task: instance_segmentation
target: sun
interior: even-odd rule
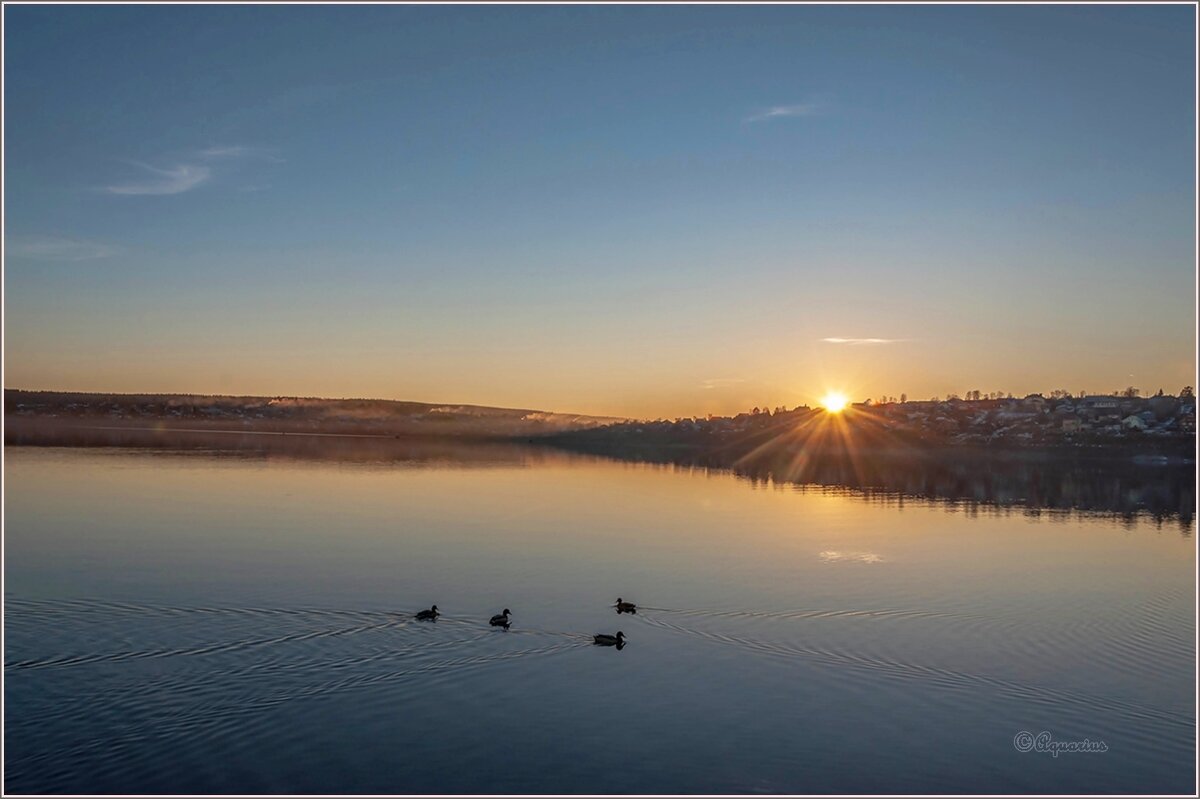
[[[837,413],[842,411],[848,404],[848,399],[845,395],[835,392],[829,392],[822,398],[821,403],[826,410],[831,413]]]

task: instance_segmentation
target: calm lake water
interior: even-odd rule
[[[1195,789],[1195,539],[1189,521],[974,506],[741,479],[720,471],[623,463],[532,449],[305,440],[287,448],[113,448],[7,447],[5,471],[5,791],[23,793],[600,793],[1121,792],[1192,793]],[[1013,743],[1020,732],[1049,732],[1053,740],[1104,742],[1104,752],[1021,752]],[[629,640],[622,650],[592,646],[591,634],[622,630]],[[506,607],[514,612],[510,631],[488,627],[487,618]],[[416,622],[411,614],[436,602],[445,615],[435,623]],[[618,595],[643,606],[636,615],[615,614]]]

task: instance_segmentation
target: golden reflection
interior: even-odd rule
[[[798,424],[791,423],[774,428],[762,443],[736,460],[735,469],[767,466],[776,480],[787,482],[823,482],[817,479],[818,470],[825,474],[832,467],[843,472],[843,484],[862,485],[866,483],[866,459],[873,453],[885,451],[917,457],[911,443],[891,429],[886,420],[876,409],[868,405],[851,405],[844,402],[838,411],[812,414]],[[829,402],[827,409],[837,403]],[[833,397],[832,391],[826,401]]]

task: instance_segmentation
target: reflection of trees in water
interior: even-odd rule
[[[48,446],[87,448],[132,448],[178,456],[216,457],[249,460],[274,460],[334,462],[364,466],[395,467],[407,464],[453,468],[522,466],[569,457],[552,451],[498,443],[484,444],[446,438],[258,433],[240,431],[186,430],[119,427],[111,429],[73,425],[40,424],[6,429],[5,445]]]
[[[797,459],[794,453],[765,453],[754,457],[648,448],[609,454],[624,459],[684,467],[727,471],[757,487],[780,486],[815,486],[848,490],[868,501],[903,505],[905,498],[946,501],[948,511],[1007,515],[1013,512],[1050,519],[1071,517],[1076,511],[1125,519],[1129,524],[1148,517],[1161,523],[1178,523],[1184,535],[1190,534],[1195,508],[1195,465],[1138,465],[1129,460],[1092,459],[1050,455],[967,453],[847,453],[825,452],[819,457]]]
[[[1195,465],[1139,465],[1130,458],[1091,458],[1041,453],[999,453],[900,449],[874,453],[827,446],[814,456],[783,447],[763,448],[747,453],[670,447],[588,446],[587,453],[660,467],[723,471],[758,487],[849,491],[867,501],[901,506],[912,499],[944,501],[948,511],[991,515],[1016,513],[1065,519],[1079,512],[1117,517],[1130,525],[1149,517],[1161,523],[1178,523],[1184,535],[1190,534],[1195,510]],[[178,455],[335,462],[385,468],[409,465],[443,468],[520,467],[578,457],[550,448],[449,439],[260,434],[232,432],[97,428],[49,424],[6,428],[6,444],[75,447],[132,447]]]

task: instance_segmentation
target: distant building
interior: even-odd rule
[[[1000,423],[1012,423],[1026,421],[1033,419],[1037,417],[1037,412],[1032,410],[1019,410],[1015,409],[1011,410],[1006,410],[998,411],[995,415],[995,420]]]
[[[1119,408],[1120,404],[1119,398],[1110,396],[1088,396],[1081,401],[1080,405],[1086,409],[1095,411],[1104,410],[1115,410]]]
[[[1044,409],[1046,405],[1046,400],[1041,394],[1029,394],[1022,401],[1023,405],[1028,408],[1040,411]]]
[[[1140,416],[1131,414],[1122,420],[1122,426],[1128,430],[1140,430],[1144,431],[1148,425]]]
[[[1086,397],[1078,406],[1084,414],[1097,421],[1109,419],[1117,422],[1123,417],[1119,398],[1104,396]]]

